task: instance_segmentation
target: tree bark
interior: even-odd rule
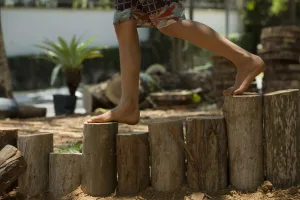
[[[6,55],[4,42],[2,30],[1,19],[1,15],[0,17],[0,73],[0,87],[3,86],[6,94],[5,97],[9,98],[13,98],[12,91],[12,85],[11,76]]]
[[[16,129],[0,129],[0,150],[5,147],[5,146],[9,144],[10,145],[11,145],[15,147],[17,147],[18,130]]]
[[[148,133],[126,133],[122,134],[117,134],[117,158],[118,162],[117,166],[118,172],[118,193],[121,195],[134,195],[148,187],[150,183],[149,153]]]
[[[118,132],[118,123],[96,123],[94,124],[84,124],[83,152],[83,163],[82,186],[82,190],[87,194],[93,196],[97,196],[101,197],[111,195],[115,190],[117,185],[116,156],[116,135]]]
[[[65,154],[51,153],[50,156],[49,165],[50,163],[49,172],[50,179],[49,182],[49,188],[50,198],[53,199],[58,199],[63,196],[68,194],[76,189],[80,186],[81,182],[81,177],[82,155],[80,154]]]
[[[27,164],[27,169],[25,173],[20,176],[18,180],[19,192],[23,195],[30,198],[34,196],[39,195],[48,190],[49,186],[49,155],[53,150],[53,134],[35,134],[33,135],[29,135],[19,136],[18,141],[18,146],[19,150],[23,153],[25,160]]]
[[[3,192],[11,185],[16,181],[21,174],[25,172],[27,165],[21,152],[16,148],[10,145],[6,145],[0,152],[0,194]]]
[[[165,192],[172,191],[180,187],[184,181],[185,175],[185,160],[183,147],[184,143],[183,138],[183,125],[182,121],[166,121],[164,122],[154,122],[149,124],[149,132],[151,155],[151,171],[152,185],[155,190]]]
[[[223,109],[227,127],[229,157],[230,181],[232,186],[240,190],[256,190],[259,185],[263,182],[264,175],[263,164],[263,138],[262,131],[263,133],[262,116],[262,98],[260,95],[252,94],[245,94],[243,95],[225,97],[225,101]]]
[[[209,192],[214,192],[218,191],[227,187],[228,183],[228,178],[227,176],[228,172],[227,149],[228,151],[226,129],[225,121],[223,116],[208,116],[210,117],[205,117],[187,118],[187,145],[189,148],[190,154],[192,158],[188,159],[187,176],[188,184],[194,189]]]
[[[275,187],[286,188],[295,185],[297,182],[297,173],[299,173],[299,169],[297,165],[300,157],[297,157],[298,149],[297,149],[300,144],[297,140],[299,136],[299,90],[284,90],[266,94],[264,96],[264,128],[266,147],[265,153],[266,161],[266,172],[267,180],[271,181]]]

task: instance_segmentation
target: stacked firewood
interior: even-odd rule
[[[214,86],[214,93],[215,101],[218,107],[220,107],[223,105],[224,101],[223,91],[228,88],[234,86],[235,82],[236,72],[236,68],[234,64],[229,60],[223,57],[216,55],[212,55],[212,59],[214,66],[212,74]],[[257,85],[254,81],[248,89],[247,92],[257,92]]]
[[[261,35],[261,43],[258,47],[258,53],[262,58],[265,62],[266,66],[264,73],[263,87],[265,92],[271,92],[276,90],[294,88],[300,88],[300,65],[299,61],[300,49],[300,27],[296,26],[279,26],[273,27],[264,28]]]

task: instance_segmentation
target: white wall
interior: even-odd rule
[[[35,44],[39,44],[46,38],[54,40],[59,36],[66,38],[70,38],[75,34],[82,37],[83,41],[92,37],[98,37],[94,43],[95,45],[116,46],[117,42],[112,22],[113,18],[113,11],[87,10],[48,9],[8,8],[2,8],[1,13],[2,25],[6,50],[8,56],[22,55],[39,53],[41,51],[33,46]],[[196,10],[195,13],[194,19],[210,26],[222,34],[225,34],[225,12],[218,10]],[[241,22],[237,13],[233,12],[230,17],[230,32],[241,32]],[[143,41],[148,39],[149,35],[149,29],[139,29],[140,40]],[[189,16],[188,11],[185,16]]]

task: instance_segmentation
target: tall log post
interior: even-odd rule
[[[167,121],[163,122],[154,122],[149,124],[150,151],[151,153],[151,175],[152,187],[156,190],[165,192],[172,191],[180,187],[183,183],[185,176],[185,162],[184,149],[182,145],[184,145],[183,134],[183,125],[182,121]]]
[[[71,154],[51,153],[50,156],[49,161],[50,165],[49,170],[49,190],[50,198],[53,199],[58,199],[65,195],[66,195],[73,191],[79,187],[81,183],[81,173],[82,159],[82,155],[80,154]]]
[[[240,190],[256,190],[258,186],[260,186],[264,179],[263,145],[262,102],[262,96],[255,94],[246,94],[242,95],[225,97],[225,102],[223,108],[223,110],[226,122],[228,138],[229,165],[230,173],[230,181],[232,186]]]
[[[266,161],[266,174],[267,180],[271,181],[275,187],[284,188],[290,187],[297,184],[297,177],[300,172],[298,167],[299,157],[299,140],[298,142],[300,132],[299,121],[299,90],[285,90],[264,94],[264,128],[266,147],[265,153]]]
[[[193,189],[197,189],[202,191],[211,192],[215,192],[222,189],[226,188],[228,184],[228,167],[227,154],[228,150],[226,128],[225,121],[223,116],[202,116],[204,117],[187,118],[187,145],[189,149],[192,158],[188,159],[187,176],[188,183]]]
[[[141,133],[136,132],[134,133],[123,133],[117,135],[117,159],[118,181],[118,193],[121,195],[134,195],[148,187],[150,183],[149,153],[148,133],[143,132]]]
[[[0,152],[0,194],[3,192],[13,184],[18,178],[21,174],[25,172],[27,165],[21,152],[16,148],[10,145],[6,145]]]
[[[30,198],[34,196],[39,195],[48,190],[49,186],[49,155],[53,150],[53,134],[35,134],[29,135],[19,136],[18,141],[18,149],[22,152],[24,157],[27,164],[27,168],[26,172],[21,175],[18,180],[19,192],[23,195]]]
[[[118,123],[91,123],[89,124],[84,124],[83,152],[83,161],[82,188],[83,192],[89,195],[93,196],[102,197],[111,195],[115,191],[117,184],[117,178],[116,155],[116,135],[118,132]]]

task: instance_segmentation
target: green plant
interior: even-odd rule
[[[52,72],[51,77],[51,85],[54,84],[60,71],[64,73],[67,86],[71,95],[75,95],[75,93],[81,80],[82,70],[82,64],[84,60],[98,57],[102,57],[101,51],[104,47],[87,47],[95,40],[93,38],[84,42],[80,42],[74,35],[68,44],[62,37],[58,37],[58,42],[53,42],[47,39],[43,43],[43,45],[34,45],[37,47],[45,51],[46,55],[42,57],[56,64]]]
[[[82,143],[80,142],[73,142],[75,143],[70,143],[66,146],[62,148],[61,147],[58,151],[58,153],[82,153]]]

